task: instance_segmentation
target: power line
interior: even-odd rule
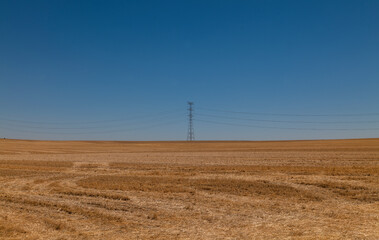
[[[174,109],[176,110],[162,112],[154,114],[150,114],[139,116],[135,116],[126,118],[114,119],[103,120],[93,121],[83,121],[63,122],[55,122],[37,121],[23,120],[0,117],[0,120],[15,123],[15,122],[32,124],[55,125],[80,125],[95,124],[102,123],[121,122],[125,121],[143,119],[156,116],[166,115],[174,113],[183,112],[183,110],[179,109]]]
[[[301,121],[293,120],[295,121],[285,120],[278,120],[260,119],[244,118],[236,117],[222,116],[218,115],[206,114],[197,113],[197,116],[201,116],[215,118],[221,118],[228,119],[241,120],[252,121],[261,122],[265,122],[284,123],[308,123],[327,124],[342,124],[361,123],[379,123],[379,121]]]
[[[35,125],[27,125],[15,123],[10,123],[6,122],[8,123],[1,123],[12,127],[24,128],[35,129],[56,130],[73,130],[94,129],[100,129],[115,128],[124,127],[126,124],[130,126],[131,122],[124,123],[120,124],[116,124],[101,126],[90,126],[70,127],[55,127]],[[132,123],[136,124],[138,125],[147,121],[151,122],[153,120],[155,121],[164,120],[168,118],[168,116],[164,116],[164,117],[145,119],[139,120],[137,123],[135,119]],[[172,117],[169,117],[169,119],[173,119]],[[180,119],[184,119],[181,116]],[[179,118],[174,118],[174,119],[178,119]]]
[[[0,125],[0,129],[4,129],[13,131],[29,133],[46,134],[53,134],[58,135],[63,134],[65,135],[70,134],[101,134],[119,132],[126,132],[131,131],[148,129],[161,126],[178,124],[184,122],[181,120],[179,121],[172,121],[166,122],[159,124],[150,125],[133,128],[125,129],[110,130],[100,131],[76,132],[78,131],[72,132],[56,132],[38,131],[22,130],[13,128],[9,128],[1,126]]]
[[[16,119],[0,118],[0,129],[9,130],[19,132],[62,135],[67,134],[73,135],[78,134],[101,134],[132,131],[148,129],[161,126],[177,124],[184,121],[184,110],[176,110],[119,119],[79,122],[49,122],[22,120]],[[202,122],[209,124],[226,125],[237,127],[243,127],[269,129],[317,131],[368,131],[379,130],[379,128],[334,128],[292,127],[271,126],[243,124],[233,121],[224,122],[230,120],[249,121],[254,122],[273,123],[281,123],[298,124],[302,123],[309,124],[342,124],[365,123],[378,123],[379,120],[355,121],[312,121],[292,120],[287,120],[275,119],[274,116],[309,117],[346,117],[369,116],[375,116],[379,113],[345,114],[294,114],[243,112],[204,108],[200,108],[200,113],[195,114],[201,118],[194,118],[194,102],[187,102],[188,106],[188,122],[187,141],[195,141],[194,130],[194,121]],[[272,116],[272,119],[244,117],[240,114],[249,115],[261,115]],[[175,114],[178,113],[183,114],[180,120]],[[213,121],[206,118],[215,118],[220,120]],[[217,112],[220,114],[209,114],[206,112]],[[64,130],[79,130],[68,132]],[[99,129],[99,131],[93,131],[91,130]],[[89,131],[79,131],[87,129]],[[58,130],[56,131],[48,131],[50,130]],[[38,131],[39,128],[43,131]]]
[[[34,121],[4,118],[0,118],[1,126],[0,124],[0,129],[26,133],[46,134],[63,135],[101,134],[120,132],[125,132],[148,129],[163,126],[183,123],[184,117],[184,111],[177,109],[178,110],[167,111],[154,114],[150,114],[141,116],[137,116],[121,119],[104,120],[98,121],[56,122]],[[178,113],[183,117],[177,118],[180,116],[174,115]],[[97,131],[90,131],[95,129],[101,129]],[[156,124],[150,124],[153,120]],[[117,122],[123,122],[118,124],[113,124]],[[100,123],[107,124],[99,126]],[[131,125],[138,125],[135,127],[131,127]],[[79,131],[87,129],[89,131]],[[81,126],[87,124],[90,126]],[[121,128],[126,126],[130,128]],[[48,131],[50,130],[58,130],[56,131]],[[65,131],[67,130],[75,130],[73,131]]]
[[[279,113],[264,113],[254,112],[234,111],[217,109],[205,108],[198,108],[199,110],[203,110],[213,112],[222,112],[226,113],[243,114],[253,115],[280,116],[284,116],[303,117],[325,117],[329,116],[340,117],[369,116],[375,116],[379,115],[379,113],[367,113],[347,114],[299,114]]]
[[[379,130],[379,128],[331,128],[307,128],[287,127],[280,127],[264,126],[254,125],[240,124],[228,123],[216,121],[212,121],[206,120],[196,119],[195,121],[201,122],[208,123],[223,125],[246,127],[256,128],[269,129],[274,129],[293,130],[302,130],[321,131],[351,131],[349,130],[356,131],[366,131]]]

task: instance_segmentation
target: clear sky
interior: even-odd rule
[[[195,138],[201,140],[211,139],[252,140],[379,137],[379,0],[306,1],[280,0],[242,1],[125,1],[42,1],[0,0],[0,137],[38,139],[175,140],[186,140],[187,128],[186,107],[187,101],[195,102]]]

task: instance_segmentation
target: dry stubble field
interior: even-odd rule
[[[65,142],[9,140],[0,140],[0,239],[286,239],[379,239],[379,139],[355,140],[248,142]]]

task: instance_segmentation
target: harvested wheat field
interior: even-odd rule
[[[360,139],[355,140],[289,141],[265,142],[152,142],[44,141],[0,140],[0,239],[379,239],[379,139]]]

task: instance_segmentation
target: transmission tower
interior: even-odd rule
[[[189,123],[188,128],[187,141],[194,141],[195,139],[194,135],[193,120],[193,104],[195,103],[191,102],[188,102],[188,111],[189,111],[188,115]]]

